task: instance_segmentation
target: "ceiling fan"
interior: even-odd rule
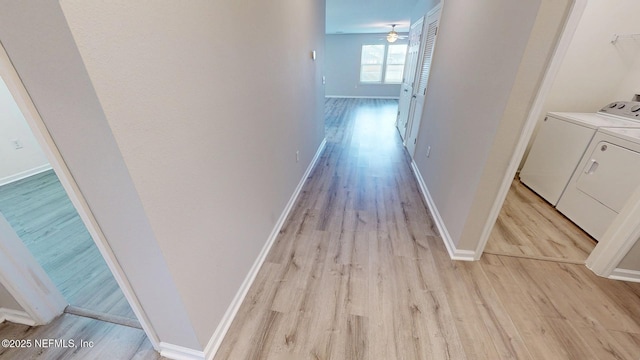
[[[399,39],[406,39],[407,37],[408,36],[400,35],[395,31],[395,26],[398,24],[391,24],[392,29],[391,30],[386,36],[386,40],[390,43],[393,43]]]

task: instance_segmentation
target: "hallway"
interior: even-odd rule
[[[640,349],[640,284],[615,281],[598,277],[581,265],[485,254],[478,262],[452,262],[423,203],[394,123],[397,105],[394,100],[348,99],[326,99],[327,146],[306,184],[241,307],[215,358],[219,360],[320,360],[519,359],[637,359]],[[159,359],[142,330],[64,314],[49,325],[36,327],[7,323],[0,325],[0,339],[25,339],[68,338],[94,341],[96,347],[79,349],[61,348],[0,349],[0,359]]]
[[[327,146],[250,290],[215,359],[499,359],[510,358],[533,359],[635,359],[640,351],[640,284],[617,282],[597,277],[583,266],[485,254],[479,262],[452,262],[435,230],[411,172],[409,160],[394,126],[397,102],[390,100],[349,99],[326,99]]]

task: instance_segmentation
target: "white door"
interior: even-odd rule
[[[426,36],[424,38],[425,45],[422,54],[422,61],[419,70],[418,86],[416,87],[415,94],[412,96],[410,108],[409,118],[407,126],[407,136],[405,143],[410,155],[414,156],[418,133],[427,90],[427,86],[435,43],[438,31],[438,26],[441,10],[441,6],[439,5],[429,12],[425,25]]]
[[[424,18],[422,17],[411,26],[409,36],[409,46],[407,52],[407,57],[405,63],[403,82],[401,88],[398,112],[397,127],[404,142],[406,138],[407,128],[407,124],[409,116],[410,105],[413,93],[413,85],[416,75],[421,42],[421,38]]]

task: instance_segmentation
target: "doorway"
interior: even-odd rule
[[[580,264],[584,264],[589,255],[596,246],[596,241],[576,225],[561,214],[551,205],[521,182],[517,176],[513,181],[485,249],[486,254],[502,255]]]
[[[0,212],[55,285],[70,306],[68,312],[116,321],[121,318],[136,322],[136,317],[57,176],[48,161],[26,120],[4,80],[0,78],[0,119],[2,160],[0,164]]]
[[[635,86],[640,78],[640,61],[636,61],[640,48],[636,39],[640,29],[629,14],[634,12],[630,8],[639,5],[631,1],[622,0],[611,2],[599,0],[575,1],[573,11],[567,23],[555,56],[532,110],[527,128],[523,133],[531,133],[536,122],[540,123],[549,111],[594,113],[609,103],[621,100],[630,101],[639,89]],[[596,271],[596,267],[601,268],[605,262],[609,263],[625,249],[629,248],[626,238],[616,244],[614,250],[607,250],[607,259],[601,256],[597,266],[589,266],[592,261],[591,250],[596,249],[596,243],[547,203],[520,183],[517,174],[515,179],[506,177],[503,183],[503,195],[506,199],[502,207],[494,207],[493,211],[498,220],[494,226],[486,227],[484,234],[488,240],[485,250],[494,253],[499,246],[494,242],[496,236],[513,236],[514,229],[505,229],[505,222],[516,224],[522,234],[528,232],[528,238],[536,243],[545,231],[542,227],[541,214],[553,214],[558,223],[549,222],[561,233],[554,238],[566,241],[566,252],[547,256],[558,261],[566,261],[577,253],[582,253],[575,262],[585,263],[599,275],[609,276],[610,272]],[[521,253],[520,244],[513,242],[507,245],[512,251]],[[612,248],[608,242],[612,237],[604,236],[598,244],[598,250],[607,238],[607,248]],[[512,175],[516,172],[518,158],[512,158]],[[575,241],[574,231],[583,239],[584,243]],[[485,244],[481,241],[478,253],[478,257]],[[582,247],[582,243],[589,245],[589,239],[593,246]],[[527,207],[533,208],[533,212],[523,210]],[[523,143],[520,154],[526,152]],[[619,42],[613,39],[626,39]],[[558,244],[550,243],[552,247]]]

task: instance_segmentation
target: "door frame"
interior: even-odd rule
[[[0,307],[0,322],[4,319],[29,326],[46,324],[62,313],[68,304],[66,300],[18,236],[5,218],[0,213],[0,283],[15,299],[22,309],[9,309]]]
[[[160,351],[160,341],[140,303],[132,287],[83,195],[73,177],[62,156],[14,66],[4,48],[0,42],[0,75],[6,84],[33,134],[56,174],[69,198],[119,286],[155,350]],[[46,300],[37,298],[37,292],[18,291],[12,294],[16,299],[28,312],[31,317],[35,319],[41,318],[43,314],[38,313],[39,308],[30,306]],[[22,278],[19,271],[7,271],[7,267],[3,267],[0,271],[4,281],[6,281],[9,287],[20,289],[20,282]],[[40,267],[35,259],[19,259],[26,262],[35,262],[35,266]],[[5,250],[0,243],[0,254]],[[34,263],[28,265],[34,268]],[[55,307],[54,303],[49,305]]]
[[[640,185],[625,204],[620,212],[614,219],[597,245],[587,259],[585,265],[595,273],[604,277],[621,280],[640,282],[637,276],[629,276],[623,273],[618,274],[614,273],[618,265],[640,237]]]
[[[518,168],[539,118],[542,114],[544,104],[547,96],[554,82],[586,6],[588,0],[574,0],[563,30],[553,55],[547,68],[540,86],[536,95],[532,106],[518,139],[516,147],[503,178],[497,195],[490,210],[488,218],[484,226],[478,243],[475,250],[474,260],[479,260],[489,239],[492,230],[496,222]]]
[[[574,0],[570,10],[566,23],[545,74],[517,143],[516,148],[511,158],[500,187],[491,209],[475,251],[474,260],[479,260],[488,241],[523,156],[538,120],[542,114],[544,103],[563,61],[578,25],[589,0]],[[585,265],[596,274],[603,277],[620,279],[620,276],[612,275],[618,264],[640,237],[640,188],[638,188],[587,259]],[[638,279],[624,278],[630,280],[638,281]]]

